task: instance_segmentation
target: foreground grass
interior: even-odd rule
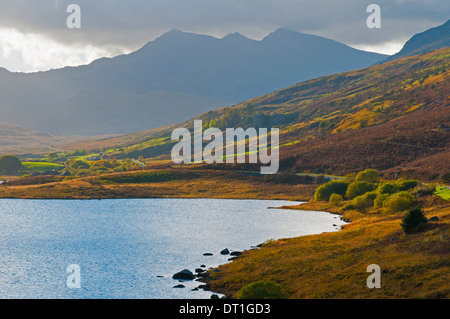
[[[438,216],[439,222],[429,222],[423,232],[406,236],[402,232],[400,223],[404,213],[388,215],[376,214],[364,216],[355,212],[350,212],[342,217],[353,220],[339,232],[322,234],[274,241],[260,249],[246,251],[239,258],[228,264],[220,266],[218,272],[211,272],[210,290],[223,293],[233,298],[237,297],[239,290],[246,285],[259,280],[270,280],[280,285],[288,298],[448,298],[450,294],[450,244],[449,239],[450,203],[434,199],[425,212],[427,217]],[[378,264],[381,268],[382,289],[369,289],[366,284],[368,276],[367,267],[372,264]],[[328,207],[328,203],[316,203],[312,206],[308,203],[296,209],[306,209],[323,210]]]

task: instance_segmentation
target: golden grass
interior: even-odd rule
[[[262,248],[247,251],[234,262],[218,267],[223,271],[210,273],[213,280],[209,282],[212,291],[222,292],[231,297],[236,297],[239,290],[244,286],[254,281],[269,279],[281,285],[290,298],[403,298],[449,298],[450,284],[448,276],[450,268],[450,246],[448,229],[450,222],[450,203],[425,210],[427,217],[438,216],[439,222],[429,222],[424,232],[412,235],[403,235],[400,225],[403,214],[385,215],[352,216],[354,220],[339,232],[278,240]],[[378,289],[369,289],[366,284],[367,277],[371,274],[366,272],[370,264],[380,265],[382,273],[381,278],[382,287]],[[302,206],[318,210],[327,203]]]
[[[259,249],[246,251],[235,261],[219,267],[222,272],[211,272],[210,289],[235,298],[242,287],[257,280],[269,279],[281,285],[290,298],[448,298],[450,291],[450,283],[448,276],[450,268],[450,246],[449,241],[450,203],[434,195],[424,205],[427,217],[438,216],[439,222],[429,222],[423,232],[407,236],[402,233],[400,223],[404,213],[388,214],[371,213],[366,215],[353,211],[347,211],[342,217],[351,221],[341,231],[274,241]],[[15,186],[0,186],[0,197],[85,199],[98,198],[145,198],[152,197],[262,199],[277,199],[306,201],[311,199],[317,185],[291,185],[268,182],[262,179],[226,172],[203,170],[185,169],[186,179],[163,182],[145,183],[101,183],[99,177],[89,177],[41,185]],[[382,289],[367,289],[366,281],[369,274],[365,271],[370,264],[380,265],[382,272]],[[339,207],[334,207],[327,203],[310,201],[299,206],[291,206],[286,208],[339,213]],[[124,175],[137,173],[129,172],[109,175]]]
[[[239,174],[202,170],[183,170],[187,178],[172,181],[147,183],[100,183],[98,177],[88,177],[41,185],[11,186],[0,186],[0,198],[53,199],[51,198],[64,199],[123,198],[159,198],[163,197],[192,198],[219,198],[242,199],[275,199],[301,201],[306,201],[310,200],[315,189],[316,185],[293,185],[265,182],[263,178],[253,178]],[[101,175],[102,178],[109,176],[123,176],[129,174],[136,174],[136,172]],[[190,177],[190,173],[195,174],[195,177]]]

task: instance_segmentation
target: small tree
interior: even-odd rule
[[[56,153],[50,153],[48,156],[48,158],[52,161],[57,160],[59,157],[58,153],[54,152]]]
[[[21,162],[17,156],[13,155],[3,155],[5,156],[0,156],[0,172],[7,173],[14,173],[21,169],[23,167],[22,166]]]
[[[422,210],[419,208],[413,208],[406,214],[402,221],[401,226],[404,232],[404,233],[409,234],[413,233],[419,230],[423,225],[427,223],[427,219],[424,215]]]

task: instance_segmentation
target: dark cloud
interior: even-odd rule
[[[28,33],[40,33],[59,42],[93,44],[97,46],[112,46],[135,47],[143,44],[171,28],[220,36],[237,31],[249,37],[259,38],[278,27],[284,26],[300,31],[318,34],[349,44],[377,44],[397,40],[403,40],[418,32],[445,22],[450,16],[448,0],[323,0],[139,0],[38,0],[0,0],[0,28],[12,28]],[[382,11],[382,28],[377,30],[368,29],[365,22],[368,15],[365,8],[371,3],[380,4]],[[72,3],[80,5],[82,12],[82,28],[78,30],[69,30],[66,26],[67,6]]]

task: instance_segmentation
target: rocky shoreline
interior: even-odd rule
[[[208,268],[203,264],[197,268],[193,271],[188,269],[184,269],[176,273],[171,278],[180,282],[180,283],[172,287],[176,289],[181,288],[186,288],[183,282],[188,281],[192,281],[194,280],[201,283],[196,287],[190,290],[195,291],[201,290],[206,291],[211,291],[208,283],[211,279],[210,274],[212,272],[220,272],[221,270],[212,267]],[[228,261],[232,261],[238,258],[243,252],[232,250],[226,248],[220,251],[220,255],[229,256]],[[211,299],[226,299],[227,297],[218,293],[211,292]],[[213,256],[213,253],[208,252],[203,254],[203,256]],[[250,247],[253,249],[260,247],[262,244]]]

